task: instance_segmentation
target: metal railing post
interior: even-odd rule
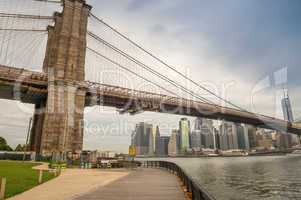
[[[180,179],[184,186],[188,196],[193,200],[214,200],[215,198],[210,195],[196,182],[190,176],[186,174],[184,170],[176,164],[171,162],[165,161],[147,161],[145,162],[147,167],[155,168],[159,168],[163,169],[163,168],[171,173],[175,174]]]

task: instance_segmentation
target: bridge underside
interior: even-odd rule
[[[301,135],[301,127],[297,124],[292,124],[285,121],[269,117],[218,106],[214,105],[157,94],[100,84],[85,82],[83,83],[73,83],[73,87],[80,88],[83,94],[79,97],[83,103],[83,107],[79,107],[79,114],[75,114],[77,126],[81,126],[84,107],[99,105],[104,106],[114,107],[120,110],[120,113],[129,113],[133,114],[145,111],[165,113],[200,117],[204,117],[212,119],[223,120],[253,125],[259,127],[284,131],[296,134]],[[52,83],[48,81],[47,74],[3,66],[0,66],[0,99],[17,100],[26,103],[35,104],[34,120],[31,135],[31,149],[41,154],[45,148],[51,151],[61,149],[62,143],[65,139],[59,139],[66,136],[59,135],[70,128],[69,123],[70,119],[66,118],[66,114],[69,108],[60,110],[56,109],[51,111],[46,109],[47,103],[48,91],[51,90],[48,85],[53,85],[50,87],[57,87],[61,94],[61,98],[54,96],[53,99],[57,105],[64,105],[69,97],[65,95],[66,88],[71,86],[67,83],[63,82],[61,85],[56,82]],[[82,146],[82,135],[69,135],[70,144],[68,150],[81,150]],[[44,134],[49,134],[49,131],[45,133],[45,129],[51,130],[50,134],[55,135],[54,139],[50,141]],[[52,117],[56,123],[45,124],[46,117]],[[70,97],[74,100],[74,95]],[[72,103],[78,104],[76,101]]]
[[[301,126],[298,124],[292,124],[286,121],[273,118],[257,114],[240,111],[233,109],[203,103],[199,102],[187,101],[166,96],[161,96],[161,98],[138,98],[133,95],[124,95],[128,89],[124,88],[117,88],[113,86],[102,86],[108,89],[96,93],[98,94],[88,91],[86,95],[86,106],[100,105],[105,106],[119,108],[121,114],[124,113],[136,114],[144,111],[165,113],[170,114],[183,115],[197,117],[202,117],[210,119],[231,121],[232,122],[253,125],[257,127],[287,132],[299,135],[301,135]],[[116,90],[120,94],[116,96]],[[136,96],[145,96],[139,94]],[[170,101],[169,99],[174,99]]]

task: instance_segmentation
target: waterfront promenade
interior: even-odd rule
[[[180,185],[180,183],[175,176],[165,171],[158,169],[150,169],[140,168],[126,176],[108,185],[99,188],[94,191],[80,197],[76,198],[76,200],[115,200],[169,200],[182,200],[186,199],[183,191]]]
[[[127,200],[164,200],[169,199],[178,200],[182,200],[186,199],[178,178],[164,170],[156,169],[151,169],[139,168],[135,170],[127,170],[123,169],[119,170],[90,170],[68,169],[57,178],[34,188],[24,193],[11,198],[8,200],[79,200],[118,200],[122,199]]]

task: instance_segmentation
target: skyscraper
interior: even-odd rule
[[[219,132],[216,128],[212,129],[214,130],[214,149],[221,149],[220,145],[220,141]]]
[[[220,126],[220,141],[221,149],[224,150],[234,149],[238,149],[238,143],[237,132],[237,128],[236,124],[232,122],[222,121],[222,123]]]
[[[246,142],[245,131],[244,127],[240,124],[236,124],[237,130],[237,135],[238,145],[238,149],[240,149],[244,150],[248,149],[247,146]]]
[[[153,135],[153,128],[154,130],[153,126],[151,126],[149,132],[150,133],[145,136],[148,137],[149,137],[148,146],[148,154],[149,156],[153,156],[155,153],[154,145],[155,141]]]
[[[201,130],[193,130],[191,133],[191,148],[196,151],[198,151],[202,148],[201,139]]]
[[[161,136],[159,140],[159,144],[158,145],[159,147],[157,152],[156,153],[157,156],[167,156],[168,154],[168,146],[170,138],[169,136]]]
[[[180,148],[178,147],[180,146],[179,143],[180,143],[179,132],[178,130],[172,130],[172,133],[169,141],[168,148],[168,155],[171,156],[177,156],[179,153]]]
[[[149,155],[153,153],[153,148],[149,146],[153,146],[152,141],[152,125],[147,123],[141,122],[138,125],[137,123],[135,130],[132,135],[132,146],[136,147],[137,153],[137,155]]]
[[[281,102],[282,108],[284,119],[285,120],[289,122],[294,122],[293,114],[291,105],[289,97],[287,93],[284,93],[284,97]]]
[[[199,117],[197,117],[195,121],[195,128],[194,126],[195,130],[201,130],[203,119]]]
[[[254,126],[250,125],[245,125],[246,127],[246,129],[248,137],[249,144],[249,148],[252,149],[256,148],[256,128]]]
[[[249,125],[243,124],[244,137],[245,139],[244,138],[245,142],[245,148],[246,150],[250,150],[250,144],[248,135],[249,129]]]
[[[231,141],[232,146],[230,146],[230,149],[238,149],[238,143],[237,128],[237,124],[236,124],[232,122],[230,122],[232,128],[230,132],[230,129],[228,133],[229,134],[229,138]]]
[[[187,151],[190,147],[190,123],[188,119],[186,118],[182,118],[179,123],[179,130],[181,141],[180,140],[181,146],[181,152],[183,153],[187,152]]]
[[[160,143],[159,145],[160,141],[160,131],[158,126],[157,126],[154,128],[153,129],[154,146],[154,151],[156,155],[158,151],[159,153]]]
[[[214,136],[214,132],[213,121],[211,119],[207,119],[203,118],[201,120],[201,143],[203,148],[208,148],[213,149],[215,146],[214,142],[215,142]]]
[[[228,150],[229,148],[227,130],[228,130],[227,125],[223,120],[222,123],[220,125],[219,129],[219,133],[220,149],[223,150]]]

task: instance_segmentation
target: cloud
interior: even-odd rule
[[[234,83],[226,92],[227,97],[236,104],[249,109],[254,106],[259,113],[277,115],[278,109],[276,105],[275,92],[278,88],[273,88],[269,91],[260,93],[255,96],[255,102],[251,101],[253,89],[260,81],[283,67],[288,67],[288,81],[286,85],[289,89],[295,116],[301,116],[301,102],[300,85],[301,62],[299,58],[301,50],[301,15],[299,11],[301,4],[299,0],[284,1],[264,0],[245,0],[213,1],[207,0],[193,1],[171,0],[91,0],[87,2],[93,5],[93,13],[118,29],[182,72],[188,74],[193,80],[214,88],[221,95],[224,84]],[[149,113],[145,113],[135,116],[120,116],[112,109],[105,110],[94,107],[93,111],[86,111],[85,118],[88,122],[97,122],[105,126],[113,124],[134,124],[140,121],[149,121],[160,124],[164,122],[177,127],[180,116]],[[85,148],[110,148],[122,151],[126,151],[130,133],[126,130],[122,132],[122,136],[85,135]],[[186,85],[185,81],[178,76],[154,62],[149,62],[153,68],[177,81]],[[25,119],[18,122],[25,127],[28,115],[17,114],[16,118]],[[5,103],[1,103],[0,107],[7,110],[2,112],[7,112],[14,107]],[[162,129],[164,134],[170,134],[170,128]],[[98,34],[107,34],[100,26]],[[1,117],[0,123],[6,124],[5,117]],[[191,85],[186,84],[191,88],[197,89]],[[10,137],[10,141],[14,141],[14,137]],[[111,34],[107,38],[114,38]],[[147,58],[143,61],[148,62]]]

